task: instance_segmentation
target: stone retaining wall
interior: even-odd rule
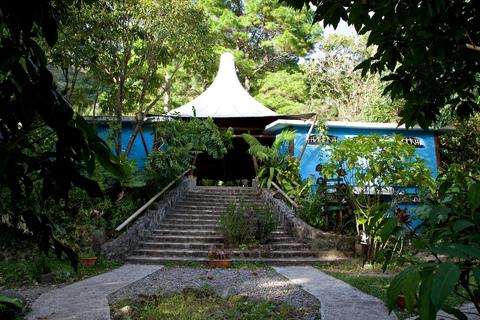
[[[299,218],[289,206],[283,201],[274,197],[274,193],[268,190],[263,189],[260,194],[260,198],[270,205],[273,211],[278,217],[288,233],[292,236],[309,244],[313,250],[323,251],[326,250],[334,250],[339,252],[348,257],[351,257],[355,255],[355,247],[356,241],[354,237],[325,232],[315,228],[309,225]]]
[[[157,225],[161,223],[171,208],[175,206],[183,197],[187,193],[196,187],[196,180],[194,177],[188,176],[181,181],[175,188],[167,192],[160,198],[161,200],[153,204],[138,218],[129,226],[127,226],[128,229],[115,239],[106,243],[102,247],[102,251],[108,259],[118,259],[123,260],[137,247],[139,242],[151,232]]]

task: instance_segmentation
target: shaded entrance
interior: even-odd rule
[[[254,163],[251,155],[247,153],[249,146],[242,137],[238,136],[233,138],[233,148],[226,154],[224,158],[219,160],[210,158],[206,153],[199,154],[196,161],[196,168],[194,173],[198,180],[199,184],[204,180],[217,180],[228,181],[248,179],[249,180],[255,178],[255,172]],[[267,137],[259,138],[259,141],[264,145],[270,145],[273,143],[275,136]]]

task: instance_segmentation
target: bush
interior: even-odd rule
[[[266,243],[270,239],[272,231],[274,231],[277,225],[277,222],[270,209],[262,207],[252,206],[246,206],[242,201],[240,204],[230,203],[222,214],[220,220],[225,243],[237,245],[243,247],[249,247],[259,243],[262,244]]]

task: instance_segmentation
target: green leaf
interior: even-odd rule
[[[458,257],[463,258],[470,257],[480,259],[480,246],[473,244],[467,245],[456,243],[443,243],[439,244],[432,248],[432,252],[436,254],[443,254],[447,255],[451,257]]]
[[[480,205],[480,183],[478,182],[473,184],[469,187],[468,194],[468,198],[470,205],[472,208],[472,210],[476,210]]]
[[[431,301],[435,311],[439,310],[442,306],[446,299],[454,288],[459,278],[461,272],[459,268],[456,264],[450,263],[441,263],[433,275],[432,282],[432,286]]]
[[[420,281],[420,270],[424,265],[414,265],[409,267],[393,278],[387,291],[387,303],[389,311],[391,311],[395,308],[397,296],[401,294],[404,294],[406,300],[407,308],[412,309],[415,302],[416,295]]]
[[[472,271],[474,277],[477,283],[477,285],[480,285],[480,267],[475,267]]]
[[[399,217],[390,217],[392,218],[387,218],[384,220],[384,224],[380,231],[380,236],[384,242],[390,237],[397,226],[399,222]]]
[[[462,219],[461,220],[457,220],[453,225],[453,229],[455,233],[458,233],[463,230],[469,227],[474,226],[475,226],[475,224],[469,221]]]
[[[22,303],[19,298],[14,298],[2,295],[0,295],[0,305],[2,304],[6,305],[10,305],[15,308],[20,309],[22,308]],[[1,311],[1,307],[0,309]]]
[[[436,312],[431,301],[432,287],[433,277],[432,270],[424,269],[421,273],[421,283],[419,293],[419,306],[418,304],[420,320],[434,320],[436,317]]]

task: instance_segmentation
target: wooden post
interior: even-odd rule
[[[298,162],[300,162],[302,158],[306,148],[308,144],[309,139],[315,125],[317,118],[318,114],[315,114],[314,118],[309,130],[304,144],[298,159]]]
[[[144,137],[142,128],[140,126],[139,131],[141,138],[144,148],[147,158],[149,154],[145,139]]]
[[[293,138],[293,139],[289,141],[289,155],[293,157],[294,155],[294,144],[295,138]],[[293,127],[289,127],[290,130]]]

